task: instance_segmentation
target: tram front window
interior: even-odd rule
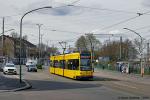
[[[81,71],[85,71],[92,70],[91,64],[91,60],[89,59],[81,59],[80,62],[80,67]]]

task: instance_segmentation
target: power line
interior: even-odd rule
[[[74,4],[82,0],[77,0],[69,4],[62,3],[60,3],[65,5],[63,6],[59,6],[62,7],[66,7],[66,6]],[[6,17],[10,17],[22,15],[23,14],[15,14],[11,15],[5,16],[0,16],[0,18]],[[60,7],[56,7],[52,9],[58,8]],[[57,2],[55,3],[59,3],[61,2]]]
[[[83,8],[95,10],[104,11],[116,12],[120,13],[124,13],[137,14],[137,12],[126,11],[122,10],[111,9],[105,8],[101,8],[89,7],[77,5],[68,5],[70,6]]]
[[[72,3],[68,4],[67,4],[54,1],[57,3],[63,4],[66,5],[71,5],[75,4],[80,1],[82,0],[78,0],[74,1]]]
[[[141,13],[142,15],[150,13],[150,11],[148,11],[144,13]]]
[[[79,35],[83,33],[79,32],[69,31],[63,30],[53,29],[49,30],[51,29],[46,29],[54,32],[61,32],[68,33],[72,33],[77,35],[78,34]]]
[[[144,26],[136,29],[134,30],[141,30],[146,28],[150,28],[150,25],[146,25],[148,26]]]
[[[74,4],[82,0],[77,0],[73,2],[70,4]]]
[[[12,14],[14,15],[4,16],[0,16],[0,18],[6,17],[4,18],[11,17],[22,15],[23,14]]]
[[[134,16],[136,17],[132,17],[128,19],[121,21],[117,23],[113,24],[112,25],[101,28],[101,30],[103,30],[108,29],[113,27],[127,22],[134,19],[138,18],[140,16]]]
[[[142,14],[140,13],[134,12],[122,10],[111,9],[105,8],[100,8],[90,7],[77,5],[72,5],[80,1],[82,0],[78,0],[70,4],[67,5],[70,6],[83,8],[85,8],[89,9],[103,11],[101,10],[105,11],[116,12],[120,13],[124,13],[137,14]],[[64,4],[63,2],[62,4]],[[65,5],[66,5],[66,4],[65,3]]]
[[[138,13],[137,12],[138,16],[133,17],[119,22],[109,26],[102,28],[102,30],[111,28],[120,24],[127,22],[136,18],[145,14],[150,13],[150,11],[143,13]],[[77,33],[78,35],[78,32],[74,32],[62,30],[51,30],[54,31],[66,32],[75,33],[76,34]],[[89,8],[89,7],[88,6],[88,8]],[[119,12],[120,12],[120,11],[119,10]],[[79,34],[80,34],[80,33],[79,32]]]
[[[121,24],[124,23],[125,23],[129,21],[137,18],[143,15],[145,15],[149,13],[150,13],[150,11],[148,11],[144,13],[143,13],[129,12],[120,10],[106,9],[102,9],[89,7],[82,6],[70,5],[68,6],[79,7],[90,9],[103,10],[111,11],[118,12],[122,12],[131,13],[138,14],[138,15],[127,19],[119,22],[103,28],[100,30],[103,30],[108,29]]]
[[[131,20],[135,19],[143,15],[150,13],[150,11],[143,13],[138,13],[137,12],[138,16],[132,17],[130,18],[119,22],[106,27],[105,27],[100,30],[103,30],[108,29],[121,24],[128,22]]]
[[[150,28],[150,25],[146,25],[148,26],[145,26],[134,29],[135,31],[140,30],[147,29],[145,28]],[[128,32],[124,32],[121,34],[129,33],[131,31],[126,31]]]

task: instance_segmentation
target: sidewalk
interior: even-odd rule
[[[23,81],[20,85],[19,79],[15,78],[10,78],[9,74],[8,76],[6,75],[5,77],[0,71],[0,92],[7,90],[11,90],[23,87],[26,85]]]
[[[135,82],[138,83],[149,84],[150,86],[150,75],[146,75],[143,77],[139,76],[141,75],[133,74],[128,74],[115,71],[107,70],[99,69],[95,68],[94,76],[101,77],[109,78],[125,81]]]

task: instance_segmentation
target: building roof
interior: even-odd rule
[[[24,43],[30,47],[32,47],[35,48],[37,46],[26,40],[25,40],[24,39],[22,40],[24,44]],[[13,38],[13,37],[11,37],[9,35],[4,35],[4,40],[5,38],[9,38],[10,40],[12,40],[12,41],[19,41],[20,40],[20,38]],[[2,37],[2,35],[0,36],[0,40],[2,39],[1,37]],[[0,41],[1,42],[1,41]]]

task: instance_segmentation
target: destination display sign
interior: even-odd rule
[[[87,53],[82,53],[84,54],[80,54],[80,58],[83,59],[90,59],[91,58],[91,54]]]
[[[82,56],[79,58],[84,59],[90,59],[92,57],[90,56]]]

